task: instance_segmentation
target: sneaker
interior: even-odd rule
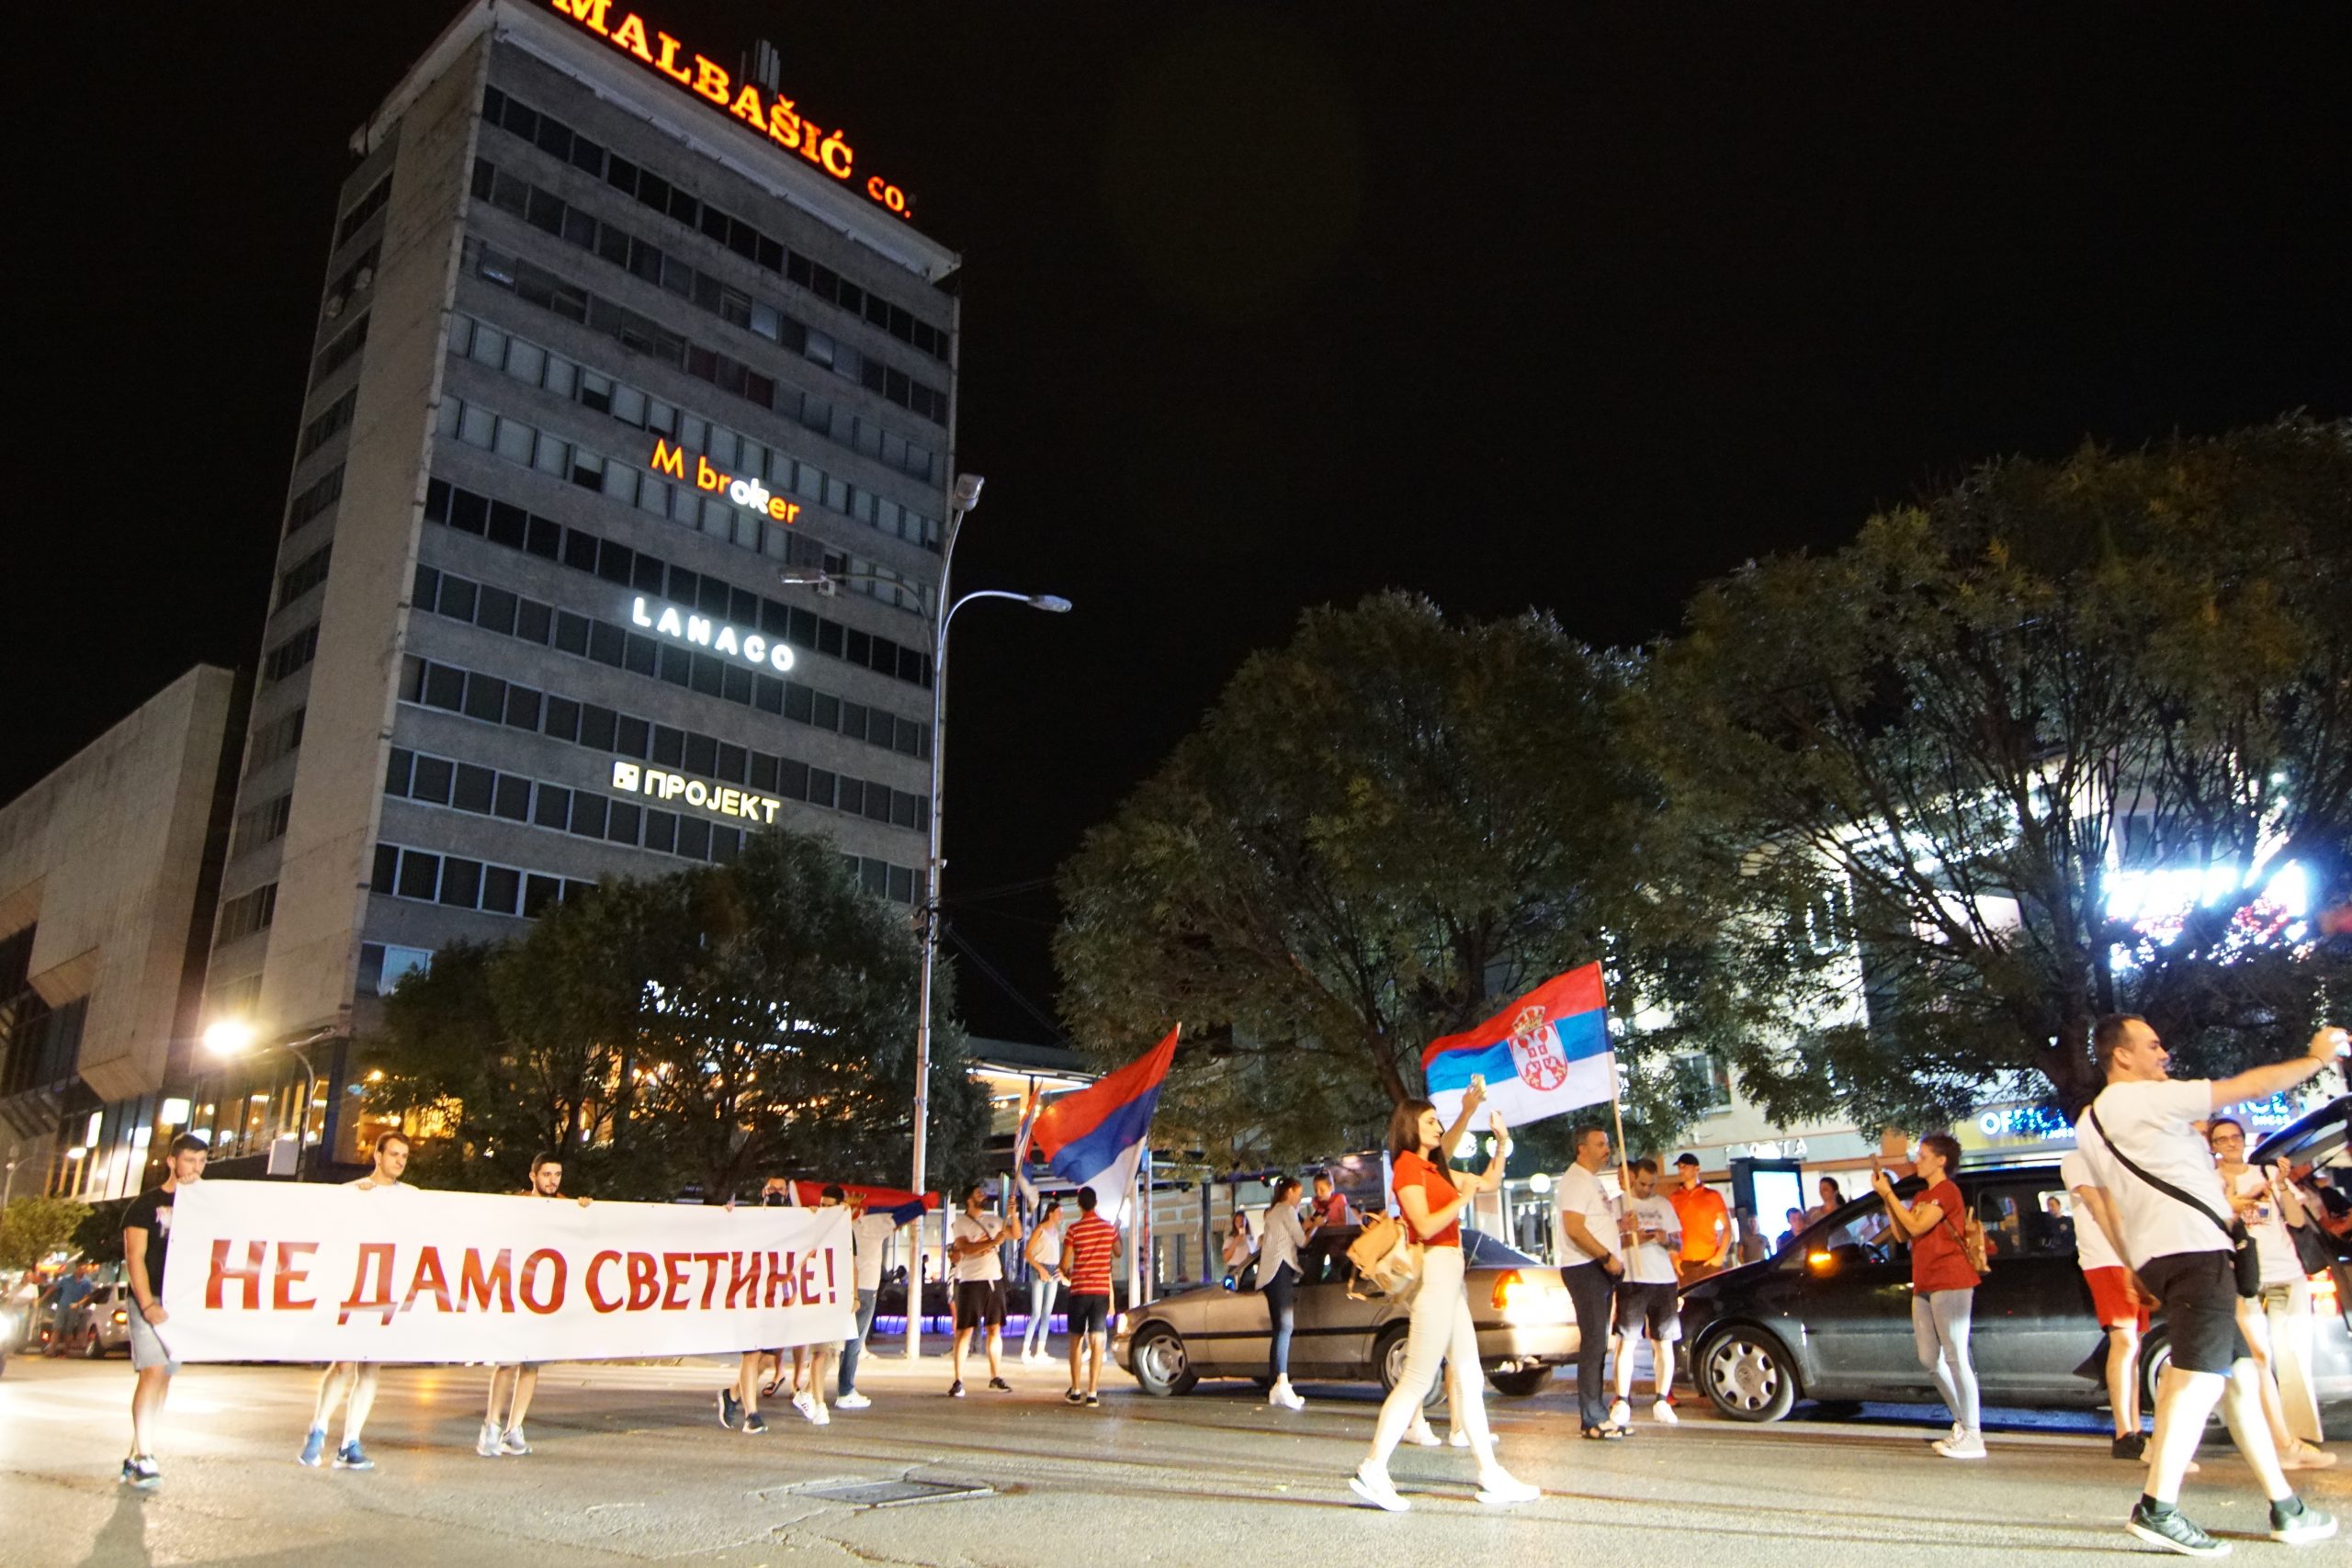
[[[1102,1404],[1099,1393],[1091,1391],[1084,1395],[1084,1403],[1087,1407],[1099,1407]]]
[[[2338,1456],[2299,1438],[2290,1450],[2280,1451],[2278,1455],[2282,1471],[2315,1470],[2330,1467],[2336,1463]]]
[[[1652,1406],[1652,1418],[1659,1424],[1669,1426],[1679,1425],[1672,1400],[1661,1397]]]
[[[805,1391],[792,1396],[791,1403],[795,1409],[812,1424],[820,1424],[818,1415],[819,1407],[813,1394]]]
[[[953,1382],[948,1392],[949,1396],[955,1398],[965,1398],[965,1389],[962,1380],[958,1379]]]
[[[1425,1417],[1418,1417],[1407,1433],[1405,1440],[1416,1445],[1427,1448],[1435,1448],[1444,1446],[1443,1440],[1440,1438]]]
[[[1448,1446],[1457,1449],[1467,1449],[1472,1442],[1466,1431],[1457,1427],[1450,1430],[1447,1440]],[[1495,1440],[1490,1432],[1490,1445]]]
[[[476,1447],[477,1454],[482,1457],[499,1457],[502,1451],[502,1435],[494,1423],[485,1422],[481,1428]]]
[[[748,1435],[762,1435],[767,1431],[767,1425],[763,1416],[755,1411],[745,1416],[742,1420],[741,1430]]]
[[[120,1478],[122,1483],[141,1490],[152,1489],[160,1483],[160,1472],[152,1456],[141,1455],[124,1459]]]
[[[1957,1438],[1941,1440],[1933,1445],[1935,1451],[1945,1458],[1954,1460],[1982,1460],[1988,1456],[1980,1433],[1968,1433]]]
[[[2185,1517],[2176,1506],[2154,1503],[2143,1495],[2127,1519],[2126,1534],[2160,1548],[2193,1557],[2215,1558],[2229,1555],[2231,1545],[2216,1540]]]
[[[1533,1501],[1541,1496],[1540,1489],[1519,1480],[1498,1469],[1482,1477],[1476,1494],[1476,1502],[1489,1506],[1503,1506]]]
[[[1080,1391],[1073,1387],[1066,1392],[1065,1397],[1065,1403],[1071,1405],[1080,1405],[1085,1404],[1085,1396]]]
[[[1362,1468],[1350,1478],[1349,1488],[1358,1496],[1374,1506],[1392,1513],[1409,1511],[1410,1504],[1396,1493],[1389,1477],[1385,1470],[1374,1472]]]
[[[2111,1443],[2111,1458],[2137,1462],[2144,1460],[2147,1438],[2145,1434],[2138,1432],[2114,1437]]]
[[[993,1376],[989,1380],[988,1386],[991,1391],[1007,1392],[1012,1392],[1012,1385],[1000,1376]]]
[[[2302,1545],[2332,1538],[2337,1533],[2337,1522],[2334,1516],[2302,1502],[2299,1497],[2291,1496],[2270,1505],[2269,1534],[2271,1539],[2289,1544]]]
[[[336,1451],[334,1463],[337,1470],[369,1471],[375,1468],[374,1461],[366,1455],[360,1442],[356,1438],[344,1443]]]
[[[526,1440],[520,1427],[508,1428],[503,1435],[500,1441],[500,1451],[503,1455],[518,1457],[530,1455],[533,1451]]]
[[[1613,1402],[1609,1410],[1609,1424],[1623,1428],[1630,1428],[1632,1425],[1631,1403],[1622,1398]]]
[[[853,1389],[850,1393],[840,1395],[833,1403],[834,1408],[849,1410],[861,1410],[870,1407],[871,1402],[869,1398]]]
[[[736,1429],[742,1417],[741,1402],[730,1389],[723,1389],[718,1393],[718,1420],[723,1428],[731,1430]]]
[[[317,1468],[322,1464],[324,1453],[326,1436],[323,1428],[314,1427],[308,1432],[304,1445],[298,1457],[298,1462],[307,1467]]]

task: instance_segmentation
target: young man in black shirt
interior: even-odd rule
[[[157,1331],[169,1319],[161,1297],[175,1193],[180,1187],[200,1180],[209,1150],[204,1139],[183,1133],[169,1146],[165,1179],[161,1185],[141,1194],[126,1211],[122,1236],[128,1285],[133,1300],[129,1318],[130,1350],[137,1379],[131,1405],[132,1442],[121,1470],[121,1482],[144,1489],[155,1486],[161,1478],[150,1444],[150,1426],[164,1407],[171,1378],[178,1370]]]

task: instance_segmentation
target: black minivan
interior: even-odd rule
[[[1882,1201],[1871,1193],[1816,1221],[1772,1258],[1694,1283],[1682,1293],[1682,1325],[1690,1373],[1719,1413],[1742,1421],[1773,1421],[1787,1416],[1797,1400],[1934,1402],[1938,1397],[1914,1350],[1908,1246],[1891,1234]],[[2021,1406],[2093,1405],[2104,1403],[2104,1338],[2075,1258],[2071,1204],[2053,1162],[1962,1169],[1954,1177],[1986,1231],[1991,1265],[1973,1303],[1972,1355],[1985,1404]],[[2352,1400],[2352,1268],[2341,1263],[2312,1280],[2314,1372],[2323,1406]],[[2340,1189],[2352,1180],[2346,1147],[2346,1097],[2265,1139],[2253,1157],[2326,1166]],[[2160,1316],[2143,1348],[2143,1387],[2151,1391],[2170,1353]],[[1913,1178],[1898,1189],[1908,1201],[1920,1184]]]

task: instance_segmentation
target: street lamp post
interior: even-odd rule
[[[985,589],[952,597],[952,559],[964,518],[977,504],[984,480],[978,476],[959,473],[955,481],[949,516],[943,537],[942,566],[932,620],[932,705],[928,839],[922,909],[922,954],[912,1136],[911,1190],[919,1200],[927,1184],[927,1132],[932,1048],[932,1020],[940,907],[939,890],[944,863],[942,848],[944,722],[948,661],[948,637],[956,614],[967,604],[984,599],[1012,600],[1050,613],[1069,613],[1072,603],[1061,596]],[[907,1268],[906,1355],[910,1360],[921,1359],[922,1287],[919,1243]],[[817,572],[782,574],[784,583],[824,588],[840,581],[879,577],[863,573],[841,575]]]
[[[321,1031],[302,1040],[290,1042],[260,1042],[253,1026],[239,1021],[221,1020],[206,1028],[202,1040],[207,1049],[225,1061],[233,1059],[254,1048],[283,1050],[292,1056],[303,1072],[303,1096],[297,1120],[297,1147],[293,1177],[298,1182],[303,1179],[310,1113],[316,1097],[316,1072],[306,1054],[308,1047],[329,1036],[332,1031]]]

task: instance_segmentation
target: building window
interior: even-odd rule
[[[273,921],[277,884],[270,883],[221,903],[216,926],[215,947],[219,948],[269,929]]]

